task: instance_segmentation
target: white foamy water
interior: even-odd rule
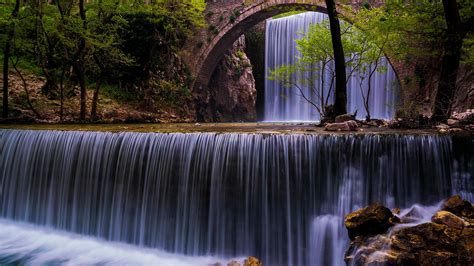
[[[89,237],[54,230],[22,223],[17,223],[0,219],[0,265],[8,265],[18,263],[22,265],[126,265],[164,265],[183,266],[206,265],[213,265],[218,262],[225,264],[232,260],[207,256],[194,257],[168,253],[163,251],[147,248],[141,248],[131,245],[113,242],[108,242]],[[240,258],[236,261],[242,262],[244,258]]]

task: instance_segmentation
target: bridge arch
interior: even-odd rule
[[[233,21],[228,22],[219,28],[219,32],[199,55],[195,60],[195,80],[192,87],[193,91],[197,92],[208,86],[212,75],[216,67],[229,47],[242,35],[249,29],[263,21],[274,16],[291,11],[310,11],[327,13],[325,0],[260,0],[242,9],[240,15]],[[344,10],[337,11],[344,16]]]

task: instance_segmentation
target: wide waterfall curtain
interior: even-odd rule
[[[276,81],[269,80],[270,71],[283,65],[290,65],[295,63],[299,54],[295,40],[300,39],[309,28],[311,24],[320,23],[328,17],[325,13],[307,12],[287,17],[268,20],[266,30],[266,46],[265,73],[266,77],[265,86],[265,105],[264,120],[269,122],[276,121],[320,121],[320,116],[316,109],[304,99],[296,88],[288,88]],[[376,72],[372,79],[372,91],[369,98],[371,117],[381,119],[392,119],[395,114],[399,84],[394,71],[387,59],[383,58],[380,65],[386,67],[387,71],[382,73]],[[348,111],[352,113],[357,112],[357,117],[361,119],[366,118],[366,112],[360,87],[360,78],[358,73],[353,73],[348,83]],[[316,97],[307,86],[302,86],[303,93],[316,102]],[[323,74],[328,81],[331,74],[327,72],[317,73],[320,78]],[[368,81],[364,80],[362,87],[367,96]],[[294,76],[308,75],[308,73],[298,73]],[[327,81],[325,91],[329,89],[330,85]]]
[[[460,142],[463,148],[458,150],[450,136],[367,135],[355,137],[347,135],[342,136],[283,134],[272,135],[195,133],[190,134],[116,133],[0,130],[0,146],[3,152],[0,158],[0,247],[3,239],[18,238],[3,228],[2,222],[23,222],[84,236],[162,250],[177,255],[230,257],[255,255],[269,265],[343,265],[343,254],[347,244],[347,233],[342,224],[343,215],[377,200],[389,207],[406,207],[415,203],[432,204],[454,193],[459,193],[472,201],[472,190],[467,181],[474,166],[466,141]]]

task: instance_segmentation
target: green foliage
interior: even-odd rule
[[[462,60],[463,63],[472,67],[474,66],[474,33],[470,33],[465,37],[463,48],[464,52]]]
[[[318,24],[312,24],[309,28],[307,33],[303,35],[301,39],[296,40],[296,47],[300,55],[293,65],[284,65],[270,71],[269,79],[277,81],[285,87],[297,89],[308,102],[315,107],[323,118],[328,111],[330,95],[333,88],[335,76],[334,70],[330,64],[334,57],[331,34],[328,19]],[[350,24],[341,22],[341,38],[346,59],[346,65],[350,70],[347,81],[355,73],[359,73],[361,79],[370,78],[374,71],[386,72],[386,69],[378,65],[371,67],[375,63],[379,63],[383,53],[376,43],[371,40],[369,36],[365,34],[354,26]],[[308,95],[304,95],[304,88],[308,88],[311,93],[316,96],[316,100]],[[330,72],[330,80],[325,80],[325,75],[321,74]],[[297,73],[310,73],[305,75],[301,75]],[[330,88],[326,89],[328,83]]]
[[[384,49],[393,58],[407,61],[411,58],[434,59],[440,57],[443,52],[443,46],[446,34],[446,24],[442,2],[438,1],[423,0],[421,1],[387,1],[386,5],[376,8],[364,8],[359,11],[354,19],[354,23],[365,32],[378,44],[382,41],[379,36],[383,36],[387,38],[384,44]],[[474,13],[472,1],[460,0],[461,10],[461,15],[465,18],[471,17]]]
[[[234,23],[238,17],[239,15],[240,17],[240,10],[238,9],[234,9],[231,13],[230,18],[229,16],[229,21],[230,23]]]
[[[84,26],[79,15],[79,7],[76,1],[55,1],[50,4],[46,2],[29,1],[22,4],[19,17],[15,22],[15,33],[12,50],[13,59],[17,60],[19,68],[30,69],[46,77],[47,83],[45,90],[50,97],[58,97],[63,87],[66,95],[76,95],[67,91],[74,90],[77,80],[76,73],[70,70],[77,61],[90,84],[103,80],[106,85],[107,94],[114,95],[118,98],[130,99],[122,96],[128,94],[145,97],[143,92],[149,85],[146,81],[152,77],[163,80],[154,84],[165,84],[163,89],[169,89],[168,84],[175,84],[178,88],[186,87],[189,82],[188,74],[177,53],[197,28],[205,25],[204,14],[205,0],[176,1],[172,0],[157,0],[147,4],[142,1],[118,2],[114,0],[89,1],[86,5],[86,20]],[[10,17],[14,2],[0,5],[0,45],[4,47],[6,33],[5,29],[13,22]],[[80,39],[85,41],[84,49],[80,45]],[[117,89],[117,93],[111,92]]]
[[[127,90],[123,89],[117,87],[117,85],[106,83],[102,86],[102,94],[107,98],[113,99],[124,103],[136,102],[138,99],[137,95]]]

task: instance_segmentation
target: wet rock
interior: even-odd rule
[[[448,199],[444,202],[442,206],[442,210],[450,212],[462,218],[468,219],[470,220],[474,219],[474,209],[473,205],[469,202],[464,200],[458,195],[457,195]]]
[[[397,215],[400,214],[401,210],[400,208],[394,208],[390,211],[392,211],[392,213]]]
[[[401,217],[400,216],[401,222],[402,223],[412,223],[420,220],[423,218],[423,214],[422,210],[420,206],[414,205],[416,206],[411,207],[409,211]]]
[[[357,131],[358,127],[358,123],[352,120],[351,120],[341,123],[330,123],[325,126],[325,130],[328,131]]]
[[[358,235],[351,243],[345,255],[345,260],[347,264],[363,265],[474,265],[474,225],[460,215],[471,216],[472,204],[463,200],[459,196],[455,196],[445,201],[443,205],[442,210],[433,215],[432,222],[423,223],[414,226],[410,226],[401,224],[390,229],[387,233],[374,236],[371,232]],[[419,216],[416,208],[412,208],[413,213],[411,215],[414,217]],[[359,211],[360,216],[363,212]],[[457,212],[453,213],[447,210]]]
[[[355,120],[355,117],[353,115],[349,114],[345,114],[337,116],[336,115],[335,122],[336,123],[343,123],[348,121]]]
[[[384,233],[398,221],[398,218],[387,208],[379,204],[372,204],[372,205],[349,214],[345,218],[345,225],[348,231],[349,236],[352,241],[356,237],[361,235],[368,236],[375,235]]]
[[[450,212],[444,211],[438,211],[432,218],[432,222],[439,224],[443,224],[451,228],[462,230],[464,227],[470,225],[466,221]]]
[[[244,266],[262,266],[262,263],[256,258],[254,257],[251,257],[247,258],[244,262]]]

